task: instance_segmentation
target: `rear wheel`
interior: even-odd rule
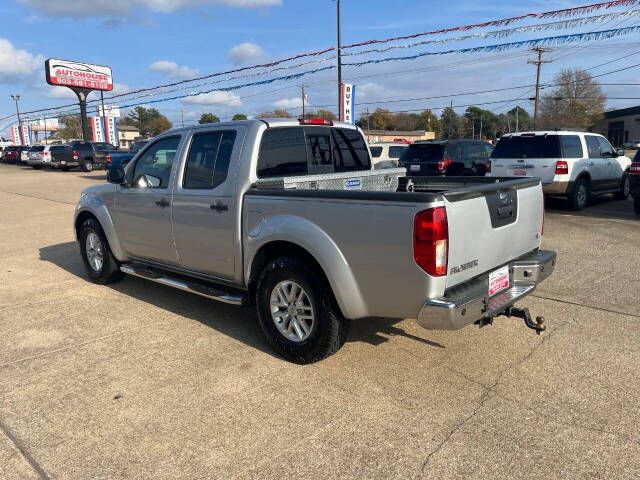
[[[123,275],[119,268],[118,263],[111,251],[107,240],[103,230],[98,221],[94,218],[89,218],[83,224],[80,230],[78,237],[79,244],[84,265],[89,278],[93,283],[102,284],[112,283],[122,278]]]
[[[625,200],[629,197],[631,188],[629,175],[625,172],[622,177],[621,182],[620,188],[618,192],[614,193],[614,199],[619,200]]]
[[[587,182],[584,178],[579,178],[575,183],[572,193],[570,194],[568,198],[571,209],[577,211],[581,210],[586,207],[589,197],[589,186]]]
[[[267,264],[259,278],[256,291],[256,299],[259,323],[268,341],[277,352],[290,361],[300,364],[314,363],[328,357],[340,349],[346,340],[348,329],[348,320],[343,317],[332,293],[330,286],[324,277],[299,259],[292,257],[280,257]]]
[[[89,159],[88,158],[82,165],[82,167],[83,171],[88,172],[92,172],[94,169],[93,161]]]

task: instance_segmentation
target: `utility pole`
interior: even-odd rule
[[[184,112],[183,110],[179,111],[181,112],[181,124],[183,128],[184,126]]]
[[[519,113],[519,106],[516,106],[516,121],[515,130],[517,133],[518,129]]]
[[[16,111],[18,123],[19,127],[21,127],[21,121],[19,109],[18,102],[20,99],[21,98],[20,95],[12,95],[14,94],[10,95],[11,99],[15,101],[16,107]]]
[[[342,121],[342,113],[343,109],[342,102],[342,74],[341,70],[342,66],[341,59],[341,9],[340,0],[337,0],[337,63],[338,85],[338,100],[339,112],[338,119]]]
[[[551,63],[551,60],[543,60],[542,57],[543,54],[549,51],[549,49],[542,47],[536,47],[531,49],[538,54],[537,60],[528,60],[527,63],[537,65],[536,92],[535,98],[534,117],[534,128],[537,128],[537,123],[539,107],[540,85],[540,81],[541,65],[544,63]]]

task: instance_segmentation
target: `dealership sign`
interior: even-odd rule
[[[340,118],[341,121],[354,124],[355,122],[354,108],[355,102],[355,85],[344,83],[341,84],[342,108]]]
[[[57,59],[49,59],[45,61],[46,79],[47,83],[51,85],[81,88],[85,89],[109,91],[113,90],[113,81],[112,72],[110,67]]]

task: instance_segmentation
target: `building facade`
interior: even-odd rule
[[[604,113],[604,118],[598,122],[593,128],[593,132],[605,135],[614,146],[619,147],[628,142],[636,140],[640,140],[640,106],[636,106],[623,109],[609,111]]]
[[[124,125],[122,126],[118,125],[118,137],[119,145],[121,149],[129,149],[132,142],[136,140],[140,136],[140,132],[138,128],[132,126]]]
[[[430,140],[435,139],[435,132],[422,130],[416,131],[397,131],[375,130],[365,130],[364,133],[368,142],[392,142],[398,140],[404,140],[412,142],[418,140]]]

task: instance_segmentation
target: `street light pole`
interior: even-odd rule
[[[338,98],[339,114],[338,116],[339,120],[342,120],[342,113],[343,109],[342,102],[342,75],[341,68],[342,70],[341,55],[341,9],[340,0],[337,0],[337,61],[338,83]]]
[[[21,125],[21,121],[19,109],[18,102],[20,99],[20,95],[11,95],[11,99],[15,101],[16,107],[16,111],[18,122],[19,128]]]

